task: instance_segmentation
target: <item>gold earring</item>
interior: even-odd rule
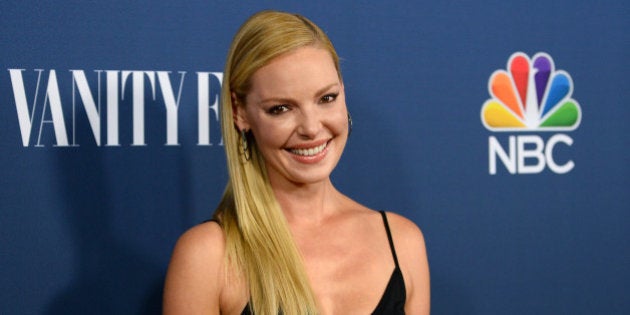
[[[247,162],[251,159],[251,149],[249,145],[249,141],[247,137],[247,133],[248,132],[243,129],[241,130],[240,131],[240,150],[239,150],[244,157]]]

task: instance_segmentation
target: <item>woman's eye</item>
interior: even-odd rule
[[[338,95],[337,93],[332,93],[330,94],[324,95],[320,100],[321,103],[330,103],[336,100],[336,99]]]
[[[267,110],[267,113],[273,115],[278,115],[285,112],[289,110],[289,107],[286,105],[277,105],[273,106]]]

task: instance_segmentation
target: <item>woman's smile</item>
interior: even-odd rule
[[[299,162],[309,164],[318,162],[325,158],[327,151],[328,153],[327,147],[330,140],[325,141],[318,141],[322,144],[302,144],[289,148],[285,149],[292,154],[292,158]]]

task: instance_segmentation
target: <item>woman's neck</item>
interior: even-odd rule
[[[300,225],[305,224],[320,224],[338,211],[342,196],[334,187],[330,179],[326,179],[325,181],[307,184],[298,184],[286,182],[282,183],[271,183],[276,198],[290,225],[296,224]]]

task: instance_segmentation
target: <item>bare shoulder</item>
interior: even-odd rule
[[[214,222],[206,222],[190,229],[181,236],[175,245],[169,266],[164,287],[164,314],[181,314],[202,313],[219,314],[219,302],[224,275],[223,271],[225,244],[224,234],[220,226]]]
[[[184,233],[178,240],[174,249],[169,268],[169,272],[172,267],[204,267],[198,272],[208,272],[214,269],[219,269],[223,263],[225,248],[225,237],[222,228],[214,221],[203,223],[193,227]]]
[[[427,260],[426,253],[425,238],[420,228],[412,221],[398,214],[391,212],[387,212],[387,217],[395,247],[402,267],[406,265],[415,266],[426,261]],[[416,270],[416,268],[409,268],[412,270]]]
[[[430,283],[429,268],[424,235],[418,226],[412,221],[400,215],[388,211],[387,216],[400,265],[403,275],[407,292],[407,300],[405,306],[406,313],[411,314],[429,314],[430,308]]]
[[[392,232],[393,238],[404,247],[401,250],[406,248],[407,246],[411,246],[412,250],[415,247],[420,246],[424,249],[424,236],[422,232],[418,226],[412,221],[401,215],[391,212],[386,213],[390,228]]]
[[[195,226],[186,231],[179,239],[175,247],[175,253],[183,252],[184,254],[188,254],[212,256],[223,256],[223,253],[225,245],[225,237],[222,229],[219,224],[213,221],[209,221]]]

